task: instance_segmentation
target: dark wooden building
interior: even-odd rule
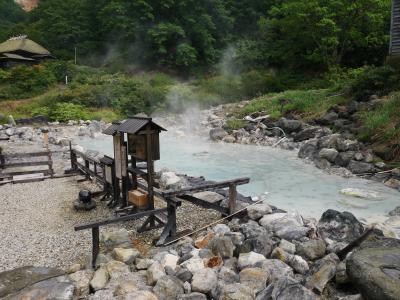
[[[389,54],[390,56],[395,55],[399,55],[400,53],[400,0],[392,0],[392,7],[391,22],[390,43]]]

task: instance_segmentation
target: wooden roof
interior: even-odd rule
[[[152,121],[152,118],[146,117],[131,117],[121,122],[115,123],[114,123],[102,132],[105,134],[109,135],[113,135],[117,132],[132,134],[137,134],[138,132],[149,124],[151,125],[152,129],[159,131],[167,131],[164,128]]]

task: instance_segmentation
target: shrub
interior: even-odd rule
[[[232,119],[228,119],[226,122],[227,127],[231,130],[237,130],[246,126],[246,121],[240,119],[230,118]]]
[[[354,96],[356,100],[364,100],[370,96],[375,94],[379,96],[386,95],[400,87],[399,76],[395,69],[394,69],[389,66],[384,66],[382,67],[368,67],[364,68],[362,72],[354,79],[351,85],[350,91]]]
[[[65,122],[69,120],[73,120],[88,119],[88,115],[86,110],[83,106],[74,104],[72,103],[58,103],[54,105],[49,112],[49,116],[52,120],[56,120],[61,122]]]

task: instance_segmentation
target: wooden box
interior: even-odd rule
[[[138,135],[128,134],[128,153],[138,159],[143,160],[147,160],[147,150],[146,135]],[[160,158],[160,150],[159,137],[159,133],[156,133],[151,135],[151,159],[154,160],[159,160]]]
[[[132,191],[128,191],[128,201],[132,204],[140,208],[144,208],[147,207],[148,201],[148,196],[147,192],[140,190],[130,190]]]

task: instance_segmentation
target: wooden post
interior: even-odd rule
[[[232,214],[235,212],[236,204],[236,200],[237,194],[236,185],[234,184],[230,184],[229,187],[229,202],[228,206],[229,208],[229,213]]]
[[[153,187],[154,183],[153,180],[154,166],[152,154],[152,141],[151,137],[152,137],[150,132],[146,133],[146,151],[147,165],[147,169],[148,199],[148,210],[154,210],[154,196]],[[155,225],[155,223],[154,216],[150,216],[150,227],[156,226]],[[150,125],[147,126],[148,131],[152,130],[151,129]]]
[[[99,245],[99,228],[98,226],[92,228],[92,268],[95,269],[96,267],[96,263],[97,257],[99,253],[100,246]]]
[[[90,169],[90,163],[86,158],[85,160],[85,167],[87,171]],[[85,178],[88,180],[90,180],[90,177],[89,172],[86,172]]]
[[[128,182],[127,163],[128,165],[127,156],[127,144],[128,143],[124,142],[121,146],[121,171],[122,191],[122,203],[121,208],[125,207],[128,205],[128,201],[127,196],[128,198],[128,189],[129,187]],[[123,137],[121,140],[123,141]]]

